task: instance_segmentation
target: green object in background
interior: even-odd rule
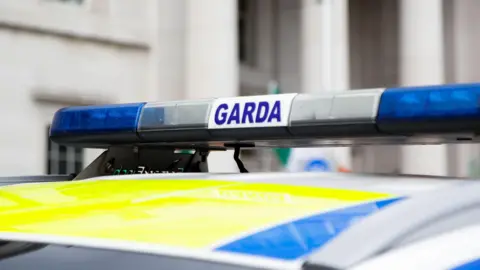
[[[286,167],[286,165],[287,165],[291,150],[290,148],[278,148],[274,149],[275,152],[278,160],[279,160],[282,165],[282,166]]]
[[[289,157],[291,152],[291,148],[275,148],[274,151],[277,158],[281,164],[281,165],[285,167],[287,165]],[[269,94],[281,94],[280,88],[276,82],[273,82],[269,83]]]
[[[195,152],[195,150],[185,149],[178,149],[174,151],[174,153],[181,154],[194,154]]]

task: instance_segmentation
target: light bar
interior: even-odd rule
[[[89,147],[107,147],[113,145],[133,145],[150,144],[173,145],[196,145],[253,142],[257,144],[264,142],[280,142],[295,141],[308,145],[312,141],[325,139],[354,143],[367,139],[368,143],[375,143],[381,139],[396,143],[406,143],[413,138],[432,137],[453,140],[475,139],[473,135],[480,131],[480,84],[456,84],[435,86],[356,90],[318,95],[290,94],[236,97],[185,101],[74,107],[62,109],[55,114],[51,130],[51,137],[54,142],[65,144],[82,144]]]
[[[214,100],[212,99],[207,100],[168,102],[147,104],[141,113],[138,128],[138,133],[140,141],[157,142],[171,142],[173,138],[179,141],[204,141],[209,140],[208,123],[207,123],[211,105]]]
[[[419,132],[466,132],[477,133],[480,129],[480,84],[457,84],[455,85],[431,86],[387,89],[381,96],[377,118],[377,124],[382,131],[386,132],[407,133],[407,134]]]
[[[136,103],[134,104],[122,104],[114,105],[92,106],[66,107],[56,112],[50,130],[50,137],[55,141],[60,141],[64,143],[89,143],[105,145],[119,144],[135,142],[137,139],[137,131],[139,116],[145,103]]]

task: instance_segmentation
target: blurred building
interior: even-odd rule
[[[63,106],[140,101],[164,101],[180,99],[259,94],[267,94],[267,85],[272,80],[278,81],[281,91],[315,93],[337,90],[480,80],[475,64],[480,56],[476,51],[480,44],[479,21],[480,2],[473,0],[304,0],[300,1],[286,0],[1,0],[0,5],[0,106],[4,130],[0,141],[2,174],[66,173],[74,171],[96,157],[100,151],[76,149],[49,143],[47,131],[54,111]],[[479,152],[476,146],[442,146],[414,147],[376,146],[340,150],[356,171],[395,172],[463,175],[468,173],[467,165]],[[213,154],[211,165],[220,170],[236,170],[230,153]],[[262,160],[256,170],[268,168],[274,163],[269,155],[254,153],[246,159]]]

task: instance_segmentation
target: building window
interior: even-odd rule
[[[47,130],[47,141],[48,148],[47,155],[47,174],[77,174],[83,169],[84,149],[70,146],[66,146],[57,144],[51,141],[49,137],[49,132],[50,128],[48,125]]]
[[[255,0],[238,0],[238,47],[239,59],[241,63],[247,65],[251,66],[255,64],[254,61],[255,56],[254,52],[255,44],[255,4]]]

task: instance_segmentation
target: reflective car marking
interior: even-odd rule
[[[371,202],[330,211],[309,216],[278,225],[249,235],[221,246],[217,248],[217,250],[233,252],[280,259],[287,260],[295,260],[307,255],[314,250],[322,246],[346,229],[358,220],[372,214],[377,211],[401,199],[399,198]]]
[[[271,226],[333,210],[340,209],[378,200],[388,199],[395,196],[389,194],[341,189],[300,186],[293,186],[281,184],[208,180],[164,180],[128,180],[114,181],[90,180],[70,182],[17,185],[0,188],[0,201],[9,201],[0,205],[0,232],[9,233],[28,233],[40,235],[93,238],[131,241],[183,248],[210,249],[214,244],[241,237],[247,232],[254,232]]]

